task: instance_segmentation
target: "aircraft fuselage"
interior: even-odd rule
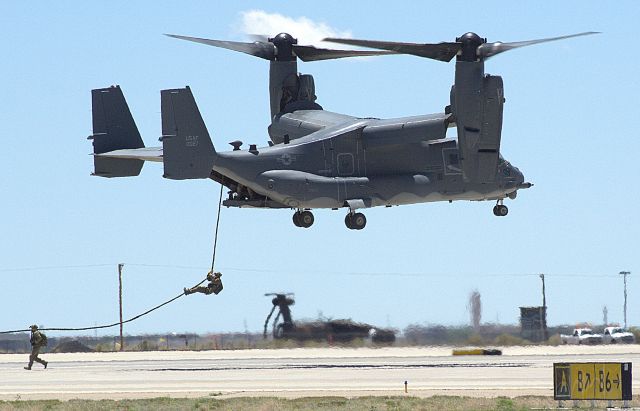
[[[213,167],[214,171],[231,178],[255,192],[287,207],[298,208],[336,208],[348,206],[355,208],[398,205],[437,201],[501,199],[513,194],[525,180],[518,169],[501,159],[494,182],[479,183],[466,180],[461,170],[457,140],[445,137],[449,115],[445,113],[385,120],[371,119],[355,119],[349,123],[292,140],[289,144],[281,144],[253,150],[239,150],[217,154]],[[231,206],[264,206],[264,203],[229,199],[224,204]]]

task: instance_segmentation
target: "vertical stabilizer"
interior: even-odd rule
[[[94,155],[101,154],[116,150],[144,148],[144,144],[119,85],[106,88],[92,90],[92,103],[93,133],[88,139],[93,140],[94,168],[93,176],[114,177],[137,176],[141,171],[144,161],[135,159],[109,158]]]
[[[164,173],[163,177],[175,180],[208,178],[212,170],[214,159],[216,154],[208,132],[189,87],[184,88],[165,90],[161,91],[162,136],[160,140],[163,145],[163,153]]]

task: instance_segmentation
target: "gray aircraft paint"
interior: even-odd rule
[[[162,91],[163,157],[159,149],[144,148],[145,153],[135,154],[137,150],[116,150],[95,155],[101,157],[127,159],[134,158],[152,160],[151,150],[156,150],[156,159],[164,162],[166,179],[208,178],[211,169],[234,180],[260,194],[291,208],[343,208],[348,200],[363,200],[364,206],[396,205],[448,200],[483,200],[504,197],[515,190],[524,180],[518,170],[506,163],[498,173],[495,184],[477,184],[465,183],[460,172],[450,168],[445,171],[445,154],[457,152],[456,140],[445,138],[448,115],[438,114],[391,120],[355,119],[345,124],[327,127],[286,144],[279,144],[250,151],[242,150],[220,153],[215,151],[189,88]]]
[[[437,201],[472,200],[498,200],[493,214],[506,215],[506,208],[500,204],[504,198],[515,198],[518,190],[530,187],[519,170],[503,159],[500,152],[504,91],[501,77],[484,75],[484,59],[509,49],[573,36],[516,43],[494,43],[490,45],[473,33],[467,33],[454,43],[424,44],[377,42],[358,40],[335,40],[447,61],[457,54],[455,81],[451,91],[450,104],[444,113],[389,119],[359,118],[325,111],[316,102],[314,82],[312,76],[297,74],[296,56],[311,60],[363,55],[359,52],[321,49],[297,45],[290,36],[280,35],[268,43],[242,43],[190,38],[185,39],[243,52],[270,60],[269,78],[271,122],[269,129],[270,147],[240,149],[240,142],[234,142],[234,151],[216,152],[189,87],[161,91],[162,148],[145,148],[119,87],[92,90],[93,101],[95,175],[113,177],[138,175],[144,161],[161,161],[164,166],[164,177],[177,180],[210,178],[229,187],[229,198],[224,201],[225,206],[306,209],[348,207],[350,212],[344,222],[351,228],[362,228],[366,222],[356,227],[347,221],[356,209]],[[457,139],[446,138],[447,128],[457,127]],[[496,212],[497,207],[503,207],[504,213]]]

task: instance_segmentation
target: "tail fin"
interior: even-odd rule
[[[189,87],[184,88],[165,90],[161,91],[162,134],[164,173],[163,177],[176,180],[209,178],[216,154],[208,132]]]
[[[93,154],[100,154],[116,150],[144,148],[144,144],[119,85],[106,88],[92,90],[93,134],[87,138],[93,140]],[[144,160],[113,158],[94,156],[94,175],[108,177],[138,176],[144,163]]]

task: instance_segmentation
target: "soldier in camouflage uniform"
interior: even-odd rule
[[[30,325],[31,333],[30,342],[32,346],[32,351],[29,358],[29,362],[27,367],[23,367],[27,370],[31,370],[34,361],[42,364],[46,370],[48,362],[38,357],[41,348],[46,345],[46,336],[45,338],[38,329],[37,325]]]
[[[210,282],[205,286],[198,286],[190,288],[191,289],[184,288],[184,294],[187,295],[198,292],[203,293],[209,295],[213,293],[217,295],[223,288],[221,280],[221,273],[217,272],[213,273],[211,270],[207,275],[207,280]]]

